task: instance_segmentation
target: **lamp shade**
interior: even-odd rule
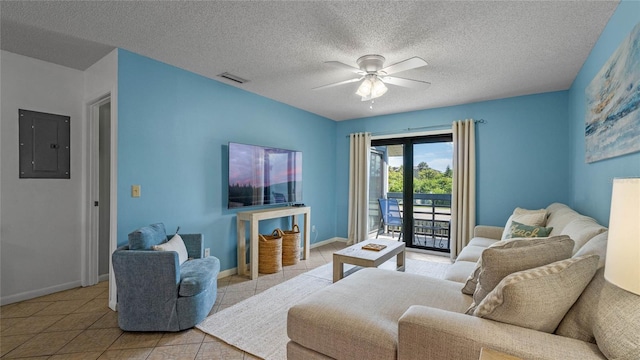
[[[611,283],[627,291],[640,295],[640,178],[614,178],[612,196],[605,270],[605,279]]]

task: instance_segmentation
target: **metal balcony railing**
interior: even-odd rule
[[[450,250],[451,203],[451,194],[420,194],[414,193],[413,216],[413,229],[414,235],[412,242],[413,247],[449,252]],[[402,210],[402,193],[387,193],[387,198],[395,198],[399,200]],[[406,217],[405,213],[402,217]]]

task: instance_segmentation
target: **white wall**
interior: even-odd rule
[[[1,196],[0,213],[2,220],[0,231],[0,303],[5,304],[73,287],[80,285],[81,251],[81,241],[83,237],[82,211],[84,167],[83,160],[83,72],[11,53],[2,51],[0,55],[0,105],[1,109],[0,156],[2,169],[0,187]],[[71,179],[18,179],[18,109],[23,109],[71,116]]]

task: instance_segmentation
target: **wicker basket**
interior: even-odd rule
[[[290,265],[294,265],[298,263],[300,259],[300,232],[299,228],[296,223],[290,231],[281,231],[282,235],[282,265],[286,266]]]
[[[282,270],[282,237],[278,229],[273,231],[272,235],[265,235],[259,234],[259,254],[258,269],[259,273],[264,273],[269,274],[278,272]]]

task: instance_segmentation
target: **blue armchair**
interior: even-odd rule
[[[220,261],[214,257],[203,258],[203,234],[180,234],[184,242],[190,259],[180,265],[177,251],[153,251],[152,246],[166,242],[168,238],[163,223],[143,227],[129,234],[129,244],[118,248],[112,255],[113,268],[117,287],[117,306],[119,327],[126,331],[178,331],[190,328],[202,321],[210,312],[217,295],[217,278],[220,268]]]

